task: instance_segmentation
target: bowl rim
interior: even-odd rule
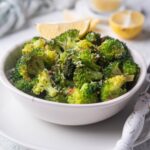
[[[12,84],[8,79],[4,70],[5,64],[7,61],[7,59],[11,52],[15,51],[18,47],[22,46],[22,45],[27,41],[23,42],[14,46],[13,47],[8,49],[1,57],[0,62],[0,82],[11,91],[14,92],[14,93],[24,97],[29,100],[33,102],[45,104],[49,105],[53,105],[61,107],[80,107],[84,108],[91,107],[103,106],[106,107],[109,105],[114,105],[123,101],[125,100],[123,99],[127,99],[136,93],[140,88],[144,82],[146,77],[147,70],[147,66],[143,57],[137,51],[128,49],[131,53],[131,55],[133,55],[132,53],[137,56],[140,61],[141,65],[140,70],[140,74],[138,78],[137,82],[133,88],[131,90],[124,94],[118,97],[108,101],[95,103],[87,104],[72,104],[64,103],[49,101],[36,97],[30,95],[18,89],[14,86]],[[134,60],[134,57],[133,58]]]

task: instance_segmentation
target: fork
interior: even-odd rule
[[[149,84],[148,85],[144,91],[145,92],[143,92],[139,94],[139,98],[135,105],[134,110],[130,115],[126,121],[124,126],[121,138],[117,143],[113,150],[133,150],[133,146],[136,140],[137,140],[141,133],[143,129],[145,121],[145,117],[150,111],[150,64],[147,70],[147,74],[146,79],[147,80]]]

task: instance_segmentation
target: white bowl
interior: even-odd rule
[[[14,67],[16,61],[19,56],[19,51],[18,47],[19,47],[23,44],[20,44],[20,46],[13,48],[6,52],[6,53],[2,58],[0,61],[0,79],[3,84],[4,85],[13,93],[17,100],[21,102],[26,108],[26,109],[37,117],[43,120],[54,123],[64,125],[85,125],[95,123],[106,119],[114,115],[124,108],[133,95],[138,91],[145,79],[146,73],[146,65],[143,58],[135,51],[132,50],[131,53],[135,61],[139,65],[141,69],[140,74],[138,80],[136,84],[130,91],[123,95],[110,101],[97,103],[89,104],[67,104],[54,102],[43,100],[42,99],[31,96],[19,90],[12,85],[8,79],[7,74],[7,73],[10,69]]]

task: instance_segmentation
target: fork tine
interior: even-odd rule
[[[147,89],[147,93],[150,94],[150,84]]]
[[[147,70],[147,73],[150,73],[150,63]]]

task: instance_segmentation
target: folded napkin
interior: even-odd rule
[[[74,4],[75,0],[61,0],[61,2],[60,4],[60,0],[0,0],[0,37],[1,37],[13,31],[15,31],[27,24],[28,20],[32,18],[34,16],[43,13],[50,12],[53,10],[58,10],[66,8],[70,8]]]

